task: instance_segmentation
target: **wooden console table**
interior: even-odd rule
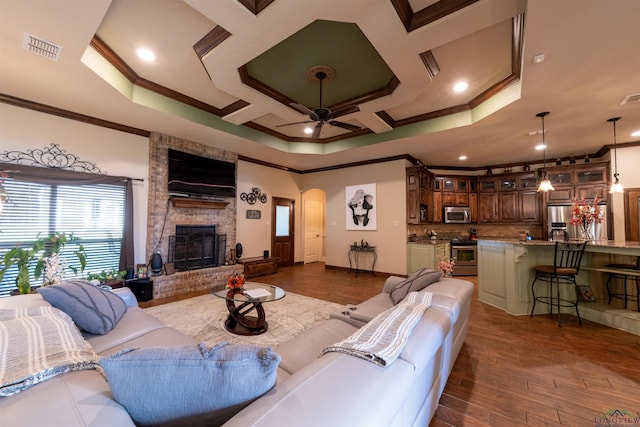
[[[258,257],[251,257],[249,258],[239,259],[238,263],[244,265],[244,274],[246,278],[258,277],[264,275],[273,274],[277,272],[277,268],[278,258],[268,257],[270,258]]]

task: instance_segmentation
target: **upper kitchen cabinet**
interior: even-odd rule
[[[555,190],[545,194],[545,200],[546,204],[571,204],[574,198],[578,198],[593,199],[597,194],[601,200],[606,201],[608,193],[608,189],[609,166],[608,162],[595,162],[586,164],[552,167],[547,169],[549,178]]]
[[[441,206],[437,206],[434,202],[434,209],[433,213],[434,221],[437,221],[439,216],[441,221],[441,212],[442,207],[468,207],[470,202],[469,199],[469,192],[471,187],[469,177],[463,176],[441,176],[434,179],[434,197],[441,192]]]
[[[534,173],[530,172],[509,174],[481,176],[478,180],[479,191],[478,196],[478,210],[479,222],[484,223],[496,222],[501,223],[521,222],[532,223],[541,223],[540,206],[540,197],[537,191],[537,181]]]
[[[417,166],[406,168],[406,175],[407,205],[407,223],[412,224],[416,224],[425,223],[431,220],[429,207],[433,205],[433,195],[431,189],[433,186],[433,176],[426,168]]]

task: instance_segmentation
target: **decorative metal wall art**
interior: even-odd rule
[[[106,174],[97,165],[91,162],[80,160],[76,155],[68,153],[66,150],[60,148],[59,144],[51,143],[50,147],[45,147],[41,149],[32,149],[25,152],[15,151],[5,151],[0,153],[0,161],[31,166],[35,166],[55,168],[80,172],[86,172],[100,174]]]
[[[240,200],[245,201],[251,205],[255,204],[258,200],[263,203],[267,203],[267,197],[266,193],[262,193],[260,189],[256,187],[253,187],[251,193],[240,193]]]

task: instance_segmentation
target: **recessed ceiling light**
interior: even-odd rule
[[[304,133],[307,134],[311,134],[313,131],[314,130],[310,127],[305,127],[304,129]]]
[[[453,89],[456,92],[461,92],[465,91],[468,87],[468,83],[464,81],[461,81],[454,84]]]
[[[543,62],[545,58],[545,55],[543,54],[538,54],[533,57],[533,62],[536,64]]]
[[[461,155],[460,157],[459,155],[459,160],[466,160],[467,158],[467,156],[465,155]]]
[[[633,137],[640,137],[640,130],[639,130],[632,132],[631,135]]]
[[[544,144],[539,144],[534,148],[537,150],[544,150],[546,147],[546,145]]]
[[[138,57],[147,62],[150,62],[155,61],[155,55],[150,49],[144,48],[138,48],[137,53]]]

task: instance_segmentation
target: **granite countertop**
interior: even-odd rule
[[[451,239],[449,238],[440,238],[432,239],[428,237],[419,237],[415,240],[408,240],[408,242],[406,243],[413,244],[429,244],[433,245],[441,243],[447,243],[451,241]]]
[[[539,240],[521,241],[515,238],[502,238],[496,237],[494,238],[478,238],[479,241],[488,241],[509,243],[526,246],[553,246],[556,242],[544,240]],[[640,249],[640,242],[636,241],[629,241],[618,243],[612,240],[601,240],[597,241],[589,241],[587,245],[594,246],[616,248],[621,248]],[[576,240],[572,242],[580,243],[581,241]]]

